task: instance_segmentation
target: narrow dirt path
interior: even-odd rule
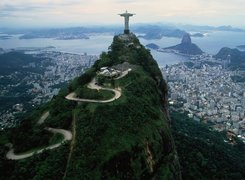
[[[44,123],[45,119],[46,120],[50,113],[48,112],[50,111],[48,111],[44,113],[38,121],[37,124],[39,124],[39,125]]]
[[[76,130],[76,116],[74,111],[73,114],[72,128],[73,132],[72,130],[73,134],[71,135],[74,137],[71,142],[70,146],[70,150],[67,161],[66,168],[64,175],[62,179],[65,180],[67,174],[68,166],[69,166],[72,154],[75,144]]]

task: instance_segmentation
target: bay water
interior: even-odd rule
[[[0,40],[0,48],[7,49],[12,49],[30,47],[42,47],[53,46],[56,48],[52,50],[58,51],[78,54],[82,54],[86,53],[89,55],[99,55],[103,51],[107,51],[113,40],[113,35],[103,34],[99,34],[91,36],[90,35],[90,39],[63,40],[59,40],[48,38],[26,39],[19,39],[20,35],[15,35],[11,38],[6,40]],[[227,47],[234,48],[239,45],[245,45],[245,32],[233,32],[217,31],[213,31],[208,33],[202,38],[198,37],[192,37],[192,42],[198,45],[203,51],[213,55],[217,53],[223,47]],[[151,50],[152,55],[157,61],[160,66],[170,65],[187,60],[187,58],[176,54],[159,52],[154,50]],[[162,39],[156,40],[147,40],[140,38],[141,44],[146,45],[150,43],[154,43],[163,48],[175,45],[180,43],[181,39],[175,38],[163,37]]]

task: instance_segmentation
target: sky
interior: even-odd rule
[[[131,18],[131,23],[151,23],[160,22],[202,25],[209,25],[213,26],[230,25],[237,27],[241,27],[245,28],[245,0],[0,0],[0,27],[59,27],[95,25],[116,24],[124,23],[122,17],[116,15],[127,10],[130,12],[135,13],[137,15]]]

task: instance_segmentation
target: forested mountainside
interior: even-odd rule
[[[121,179],[181,179],[180,167],[177,154],[169,125],[170,120],[167,109],[167,87],[156,62],[152,57],[149,51],[142,46],[134,34],[115,36],[112,44],[107,52],[102,53],[98,61],[80,77],[73,80],[68,87],[64,89],[47,104],[24,119],[20,126],[8,132],[1,132],[1,157],[0,166],[2,179],[28,179],[32,178],[39,179],[106,179],[110,178]],[[5,143],[11,143],[6,148]]]

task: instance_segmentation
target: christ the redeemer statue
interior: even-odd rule
[[[135,14],[128,13],[126,10],[126,12],[122,14],[118,14],[123,17],[124,17],[125,21],[125,25],[124,34],[129,34],[130,33],[129,28],[129,17],[135,15]]]

